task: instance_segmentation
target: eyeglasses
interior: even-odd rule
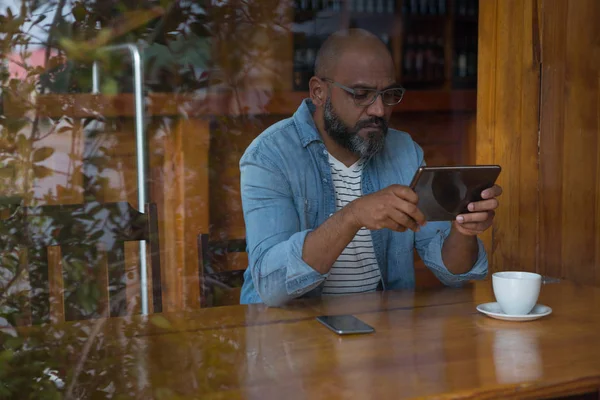
[[[401,87],[390,88],[381,90],[362,88],[353,89],[327,78],[321,78],[321,79],[342,89],[352,95],[356,106],[365,107],[369,106],[374,103],[379,95],[381,95],[383,103],[388,106],[392,106],[400,103],[406,90]]]

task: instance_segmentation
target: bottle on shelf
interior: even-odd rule
[[[376,11],[379,14],[381,14],[385,12],[385,0],[377,0]]]
[[[469,47],[467,55],[467,75],[473,77],[477,76],[477,36],[472,36],[469,41]]]
[[[431,34],[427,39],[425,50],[425,59],[424,63],[425,67],[425,80],[430,81],[435,81],[436,79],[437,59],[435,38]]]
[[[364,0],[355,0],[355,11],[360,13],[364,12]]]
[[[456,3],[456,11],[457,15],[462,16],[466,16],[467,14],[467,0],[457,0]]]
[[[404,51],[403,64],[403,72],[404,78],[408,81],[414,79],[415,54],[415,49],[414,36],[410,34],[407,38]]]
[[[447,0],[403,0],[402,5],[402,13],[407,16],[412,15],[446,15],[447,9]]]
[[[310,47],[306,49],[305,67],[310,68],[314,65],[316,54],[315,48]]]
[[[457,45],[457,57],[456,55],[457,63],[457,76],[460,78],[465,78],[467,75],[467,52],[466,37]]]
[[[446,11],[447,7],[446,4],[446,0],[438,0],[438,5],[437,10],[438,8],[438,14],[444,16],[442,15],[446,15]]]
[[[428,13],[432,15],[438,15],[438,1],[436,0],[428,0]]]
[[[417,41],[415,53],[415,60],[414,64],[415,74],[416,80],[423,81],[425,72],[424,70],[425,64],[424,66],[425,60],[425,39],[423,35],[419,35]]]
[[[387,10],[386,10],[388,14],[393,14],[395,11],[395,0],[387,0],[386,4],[387,6]]]
[[[375,7],[374,0],[365,0],[365,12],[370,14],[374,13],[375,9]]]
[[[435,77],[436,80],[440,81],[444,80],[445,76],[445,56],[444,41],[442,37],[438,37],[436,41],[436,55],[437,63]]]
[[[476,0],[468,0],[468,3],[466,13],[468,16],[473,17],[477,15],[478,11],[478,1]]]
[[[419,0],[410,0],[410,4],[409,9],[409,14],[414,15],[419,13]],[[408,1],[409,1],[409,0],[405,0]]]
[[[402,3],[401,14],[404,16],[408,16],[410,13],[410,5],[409,0],[404,0]]]
[[[314,64],[317,51],[317,43],[306,42],[304,38],[299,37],[297,42],[294,45],[293,70],[293,89],[297,91],[304,91],[308,89],[308,82],[313,73]]]
[[[305,57],[303,48],[297,47],[294,52],[293,77],[293,90],[303,90],[304,74],[304,63]]]

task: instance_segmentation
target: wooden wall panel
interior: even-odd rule
[[[544,194],[540,196],[540,226],[545,227],[540,232],[540,264],[547,273],[553,276],[564,276],[561,270],[562,248],[562,232],[560,228],[562,223],[563,164],[563,144],[564,118],[559,117],[565,107],[565,96],[566,48],[567,42],[561,37],[566,31],[568,2],[560,1],[554,4],[555,10],[548,9],[549,2],[544,2],[542,6],[542,55],[543,59],[542,74],[543,75],[541,113],[546,117],[540,121],[540,127],[544,133],[540,138],[540,158],[550,161],[540,165],[540,184],[544,189]],[[551,116],[556,109],[555,117]]]
[[[516,127],[518,148],[519,188],[518,196],[519,200],[519,207],[516,221],[525,221],[519,228],[518,239],[513,242],[518,248],[517,258],[525,270],[536,271],[538,263],[537,247],[538,229],[537,213],[538,207],[538,162],[537,158],[538,146],[539,97],[540,65],[541,51],[540,46],[537,1],[518,2],[523,5],[523,15],[515,21],[515,25],[520,25],[523,34],[518,52],[522,60],[519,85],[515,87],[515,97],[519,103],[520,115],[520,122]],[[513,268],[513,263],[505,265],[508,268]],[[506,82],[506,86],[510,87],[510,82]]]
[[[534,15],[538,15],[534,1],[505,0],[496,2],[483,2],[481,10],[480,36],[479,77],[481,84],[478,91],[478,163],[498,163],[503,169],[498,183],[505,189],[492,234],[493,248],[491,259],[492,270],[515,269],[536,271],[537,217],[537,135],[539,84],[539,47],[534,32],[536,28]]]
[[[596,212],[600,195],[599,154],[599,126],[600,104],[598,100],[600,89],[598,82],[600,74],[600,3],[595,0],[544,0],[542,9],[543,21],[543,64],[540,159],[542,189],[540,200],[542,205],[540,223],[541,236],[540,245],[543,272],[580,282],[600,284],[600,249],[597,238],[600,234],[600,216]]]
[[[596,218],[595,249],[595,281],[596,285],[600,286],[600,230],[598,227],[600,224],[600,187],[597,186],[600,185],[600,156],[597,160],[596,171],[596,197],[595,214]],[[597,84],[599,89],[597,92],[597,100],[596,98],[597,109],[600,110],[600,78],[600,74],[598,74]],[[600,111],[597,114],[597,124],[600,131]],[[600,141],[598,141],[598,145],[596,154],[600,154]]]
[[[496,67],[496,58],[497,4],[496,0],[480,2],[480,7],[478,31],[479,38],[478,45],[478,78],[477,117],[477,128],[475,148],[475,159],[477,164],[486,164],[495,162],[494,134],[495,120],[496,116],[495,109]],[[494,250],[492,246],[494,229],[499,224],[495,223],[493,227],[481,236],[491,262],[491,256]]]
[[[504,192],[492,234],[487,241],[493,250],[491,261],[492,271],[510,269],[531,270],[580,282],[600,284],[600,151],[599,129],[600,107],[599,98],[600,86],[600,3],[595,0],[532,0],[522,1],[495,0],[480,3],[480,28],[477,139],[477,162],[482,163],[499,163],[503,168],[499,183],[503,186]]]

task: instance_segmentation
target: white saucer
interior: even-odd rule
[[[492,318],[503,320],[512,321],[529,321],[538,319],[548,315],[552,313],[552,309],[546,305],[536,304],[533,309],[529,314],[521,315],[508,315],[503,312],[502,311],[499,304],[496,302],[491,302],[478,305],[477,308],[478,311]]]

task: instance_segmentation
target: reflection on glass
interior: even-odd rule
[[[505,383],[512,383],[535,380],[541,378],[543,373],[542,359],[539,347],[538,338],[536,330],[501,328],[494,330],[493,353],[495,370],[498,382]]]
[[[217,240],[245,238],[239,189],[239,158],[251,141],[265,128],[290,115],[307,94],[306,85],[321,36],[351,25],[373,30],[398,57],[407,56],[408,64],[397,58],[399,74],[405,68],[405,81],[412,89],[473,89],[471,46],[451,38],[463,35],[474,38],[476,23],[449,31],[442,22],[424,26],[398,22],[400,11],[393,0],[361,2],[362,13],[348,20],[348,2],[285,1],[281,0],[242,1],[5,0],[0,8],[0,384],[0,398],[114,398],[118,395],[163,398],[194,395],[238,385],[238,381],[254,382],[259,369],[274,379],[290,378],[311,365],[300,365],[291,357],[293,346],[309,346],[310,341],[279,343],[278,337],[292,334],[296,326],[289,324],[272,333],[268,329],[189,332],[181,342],[168,335],[149,341],[145,335],[153,329],[168,329],[169,319],[137,324],[127,318],[141,312],[141,293],[148,293],[150,313],[199,309],[201,292],[197,237],[202,232]],[[136,122],[144,124],[146,134],[148,206],[156,206],[156,249],[148,238],[148,275],[142,276],[139,239],[128,222],[130,208],[139,209]],[[464,109],[457,120],[451,106],[446,114],[417,112],[409,118],[394,116],[397,126],[417,135],[431,126],[443,133],[454,119],[460,123],[455,130],[464,131],[474,116]],[[142,51],[144,118],[134,100],[135,89],[131,58],[102,48],[133,43]],[[443,151],[424,146],[431,163],[453,163],[462,158],[458,141]],[[360,357],[342,353],[344,346],[332,339],[330,366],[339,371],[342,365],[360,361]],[[425,359],[415,361],[417,379],[441,380],[444,371],[432,370]],[[246,268],[245,254],[216,257],[221,269]],[[231,376],[226,373],[246,355],[249,368],[245,376]],[[290,390],[303,394],[305,381],[290,380]],[[452,58],[467,60],[459,65],[469,73],[452,72]],[[430,13],[450,22],[451,16],[440,6]],[[157,264],[162,307],[154,295]],[[221,304],[235,304],[240,296],[220,296]],[[370,386],[373,382],[348,380],[348,385]],[[112,240],[116,234],[126,235],[131,241]],[[400,355],[406,345],[399,343],[393,351]],[[410,30],[400,38],[400,24]],[[439,358],[438,346],[429,356]]]
[[[244,367],[238,369],[239,378],[245,388],[243,392],[243,397],[252,400],[257,400],[269,397],[269,385],[285,383],[290,394],[299,399],[309,399],[303,378],[306,368],[315,367],[321,355],[310,348],[315,339],[307,336],[300,340],[288,340],[282,339],[290,336],[293,332],[298,330],[298,324],[259,324],[245,330],[241,350],[245,351]],[[264,311],[259,309],[247,309],[246,314],[246,321],[248,322],[260,319],[260,313]],[[291,354],[299,348],[306,348],[301,361]]]

